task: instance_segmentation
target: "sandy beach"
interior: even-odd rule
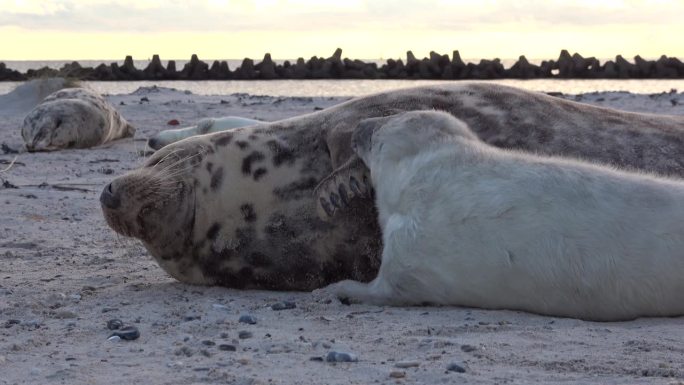
[[[0,276],[0,384],[374,384],[653,384],[684,385],[684,317],[640,319],[627,322],[601,323],[541,316],[516,311],[491,311],[453,307],[393,308],[342,304],[321,294],[234,290],[181,284],[161,270],[138,241],[117,236],[101,218],[99,191],[114,177],[139,166],[146,157],[145,138],[170,127],[166,122],[175,119],[188,126],[202,118],[234,115],[270,121],[308,113],[340,103],[346,98],[273,97],[242,94],[207,96],[173,89],[146,87],[129,94],[106,97],[138,131],[135,137],[87,150],[68,150],[50,153],[11,153],[21,147],[20,125],[34,101],[0,96]],[[621,92],[603,92],[562,97],[593,104],[640,112],[684,115],[684,93],[638,95]],[[111,340],[107,322],[114,319],[137,328],[141,336],[134,341]],[[325,362],[330,352],[346,353],[357,362]],[[272,304],[294,302],[295,308],[273,311]],[[239,322],[242,315],[250,315],[257,323]]]

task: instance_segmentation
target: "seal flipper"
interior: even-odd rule
[[[317,211],[320,218],[324,220],[329,220],[337,212],[344,209],[349,206],[351,201],[355,199],[372,199],[372,189],[370,181],[370,173],[364,162],[354,153],[351,158],[346,162],[321,181],[315,189],[314,194],[317,203]]]

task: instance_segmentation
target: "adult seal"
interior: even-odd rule
[[[606,166],[563,158],[543,156],[496,148],[481,142],[463,122],[444,112],[413,111],[386,118],[373,118],[361,122],[352,137],[352,146],[370,170],[383,237],[382,263],[377,277],[369,284],[344,280],[329,288],[348,301],[384,305],[408,305],[433,304],[521,310],[550,315],[602,321],[620,321],[645,316],[675,316],[684,314],[684,224],[684,181],[638,173],[630,173]]]
[[[664,174],[684,176],[684,117],[638,114],[591,106],[514,88],[490,84],[460,84],[399,90],[358,98],[318,112],[289,119],[188,138],[164,147],[147,160],[145,165],[113,180],[101,193],[101,207],[108,224],[118,233],[140,239],[150,253],[169,274],[184,282],[251,288],[290,290],[310,290],[345,279],[367,282],[376,277],[380,263],[381,238],[365,166],[351,148],[351,134],[361,120],[415,110],[442,110],[464,121],[481,140],[491,145],[548,155],[562,155]],[[335,216],[318,215],[321,197]]]
[[[133,136],[136,131],[120,114],[116,109],[101,96],[85,88],[69,88],[57,91],[47,96],[44,100],[28,113],[23,122],[21,129],[21,133],[28,151],[52,151],[69,148],[88,148],[103,144],[116,139]]]

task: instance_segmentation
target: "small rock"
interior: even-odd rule
[[[118,330],[122,328],[124,326],[123,321],[122,321],[118,319],[112,319],[107,321],[107,328],[110,330]]]
[[[352,353],[342,352],[331,351],[327,353],[325,360],[327,362],[356,362],[358,361],[358,357]]]
[[[416,367],[420,366],[420,363],[417,361],[400,361],[395,364],[395,367],[400,368],[407,368]]]
[[[672,106],[677,106],[679,103],[678,99],[671,99],[670,102]]]
[[[317,356],[313,356],[315,357],[310,357],[309,361],[315,361],[320,362],[324,361],[323,357]]]
[[[257,318],[251,315],[241,315],[239,318],[239,322],[242,323],[244,323],[252,325],[257,323]]]
[[[242,365],[246,365],[249,364],[249,359],[245,358],[241,358],[236,361]]]
[[[111,342],[117,342],[121,341],[121,338],[119,336],[113,335],[111,336],[107,339],[107,340]]]
[[[10,328],[15,325],[19,325],[21,322],[20,320],[14,319],[8,319],[5,324],[5,328]]]
[[[176,119],[172,119],[167,122],[167,125],[176,126],[180,124],[180,122]]]
[[[279,302],[272,305],[271,304],[271,309],[275,311],[279,311],[283,310],[292,309],[296,308],[296,304],[294,302],[286,301],[282,301],[284,302]]]
[[[324,109],[323,107],[315,106],[314,109],[314,111],[319,111]]]
[[[404,378],[406,377],[406,373],[402,371],[391,371],[389,375],[390,378]]]
[[[447,371],[451,371],[459,373],[465,373],[466,371],[466,369],[462,366],[456,363],[450,363],[447,367]]]
[[[109,336],[117,336],[124,340],[135,340],[139,338],[140,337],[140,333],[136,327],[132,326],[127,326],[115,331]]]
[[[217,344],[213,341],[209,340],[203,340],[202,343],[203,345],[208,346],[213,346]]]
[[[149,99],[146,97],[143,97],[141,98],[140,99],[141,104],[143,102],[149,102]]]
[[[235,346],[234,345],[226,344],[222,344],[218,346],[219,350],[226,351],[231,351],[233,352],[237,350]]]
[[[253,337],[253,333],[248,331],[240,331],[238,334],[238,338],[241,339],[246,339],[251,338]]]
[[[465,344],[464,345],[460,345],[462,346],[460,347],[463,352],[471,352],[476,350],[478,349],[474,346]]]

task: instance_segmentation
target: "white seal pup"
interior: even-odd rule
[[[148,146],[153,149],[157,150],[167,145],[192,136],[224,131],[240,127],[249,126],[261,123],[259,120],[233,116],[228,116],[217,118],[205,118],[200,120],[196,125],[177,129],[165,130],[148,139]]]
[[[380,265],[381,239],[373,200],[364,180],[367,168],[351,149],[351,134],[361,120],[415,110],[440,109],[466,122],[482,141],[498,147],[514,148],[540,154],[582,157],[598,162],[684,177],[684,117],[630,113],[573,102],[537,93],[496,84],[460,83],[405,89],[358,98],[311,114],[185,139],[162,148],[141,167],[116,178],[103,189],[100,199],[104,217],[115,232],[139,239],[163,268],[181,281],[234,287],[288,290],[311,290],[345,279],[368,282],[374,278]],[[318,215],[321,196],[335,216]],[[319,191],[326,195],[314,195],[314,189],[324,181],[328,187]]]
[[[43,101],[27,114],[21,128],[21,133],[28,151],[51,151],[69,148],[88,148],[103,144],[116,139],[133,136],[136,131],[120,114],[115,108],[102,97],[94,92],[84,88],[67,88],[55,92],[46,97]]]
[[[361,122],[352,137],[352,146],[370,170],[383,237],[382,261],[378,276],[369,284],[345,280],[331,287],[337,294],[352,301],[383,305],[406,305],[433,304],[521,310],[550,315],[605,321],[627,320],[642,316],[684,316],[684,181],[622,171],[613,168],[561,158],[539,156],[492,147],[481,142],[463,122],[446,113],[433,111],[414,111],[387,118],[375,118]]]

